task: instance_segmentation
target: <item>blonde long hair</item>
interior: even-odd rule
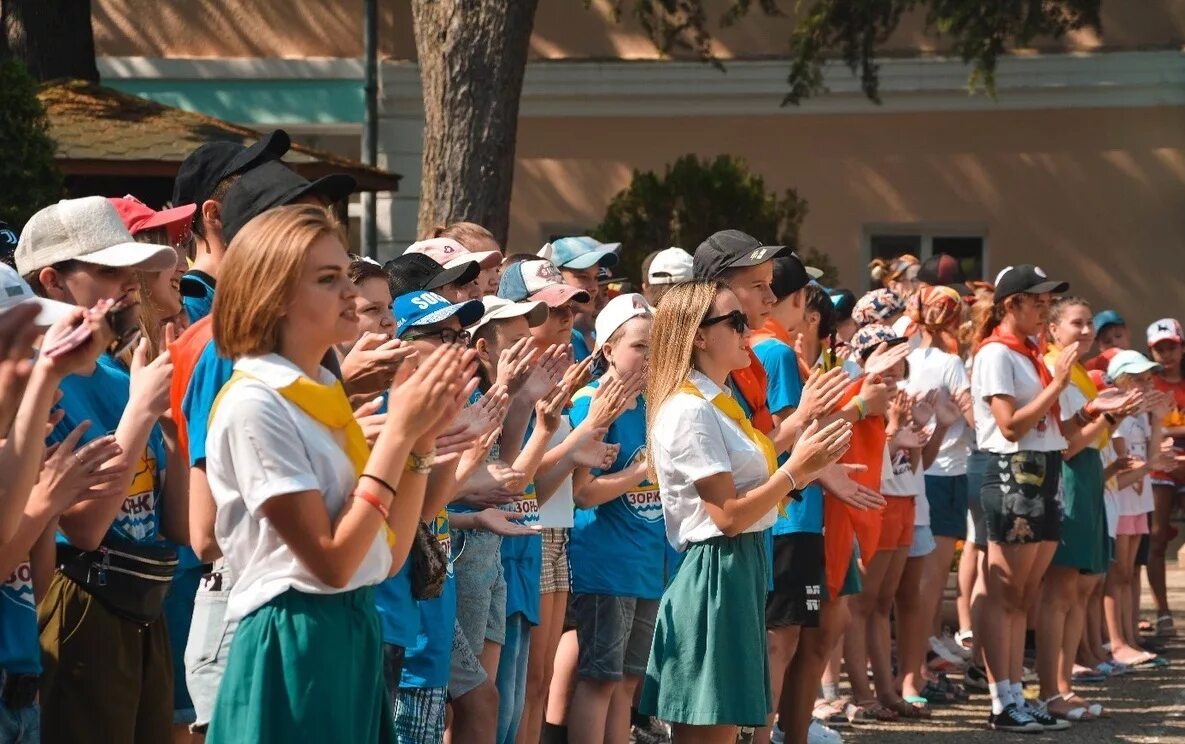
[[[659,411],[668,398],[675,394],[686,380],[693,366],[695,335],[723,286],[720,282],[691,281],[673,286],[664,296],[655,313],[651,331],[651,349],[646,391],[647,427],[647,452],[653,452],[654,425]],[[651,482],[657,482],[652,456],[648,457]]]

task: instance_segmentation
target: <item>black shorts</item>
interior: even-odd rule
[[[1008,454],[990,453],[982,481],[981,500],[990,542],[1007,544],[1026,544],[1038,542],[1059,542],[1061,529],[1061,507],[1058,500],[1058,494],[1062,463],[1061,452],[1020,451]]]
[[[766,611],[766,625],[770,629],[791,626],[818,627],[822,596],[823,556],[824,547],[822,534],[800,532],[773,537],[773,587],[767,596]]]

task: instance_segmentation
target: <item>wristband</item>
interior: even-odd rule
[[[391,485],[384,480],[378,477],[368,473],[363,473],[359,478],[367,478],[379,484],[385,489],[394,497],[396,496],[396,491]]]
[[[1092,421],[1098,418],[1098,414],[1092,407],[1093,401],[1088,401],[1080,410],[1083,415],[1090,421]]]
[[[1117,419],[1112,414],[1108,412],[1103,414],[1105,419],[1111,427],[1115,427],[1117,424]]]
[[[790,491],[793,492],[798,491],[799,489],[795,479],[791,473],[787,470],[780,468],[776,471],[783,475],[789,480],[790,484]]]
[[[381,500],[376,496],[367,491],[360,489],[355,489],[354,496],[365,502],[374,508],[382,516],[385,522],[389,517],[389,510],[387,506],[383,504]]]
[[[419,455],[413,452],[409,454],[404,468],[405,472],[421,474],[426,474],[430,472],[435,458],[435,450],[425,455]]]
[[[867,407],[865,401],[861,396],[857,395],[852,398],[852,401],[856,406],[858,417],[857,421],[861,421],[867,417]]]

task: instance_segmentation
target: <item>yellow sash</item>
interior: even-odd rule
[[[1070,374],[1070,382],[1090,401],[1098,397],[1099,391],[1084,366],[1075,361]],[[1044,358],[1045,362],[1052,368],[1061,349],[1055,345],[1050,344]],[[1110,430],[1107,426],[1100,434],[1097,444],[1098,450],[1105,448],[1110,438]]]

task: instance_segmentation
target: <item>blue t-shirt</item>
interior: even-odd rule
[[[218,355],[215,343],[211,339],[203,350],[195,365],[182,402],[182,409],[188,426],[189,454],[190,467],[201,464],[206,458],[206,442],[211,409],[220,391],[233,374],[233,362],[229,359]]]
[[[590,509],[577,509],[569,543],[572,591],[576,593],[596,594],[653,599],[661,599],[667,573],[663,511],[658,487],[647,480],[614,499]],[[645,402],[639,395],[634,405],[611,424],[604,438],[605,443],[621,445],[618,455],[609,470],[592,469],[593,476],[619,472],[633,465],[645,453],[646,437]],[[573,427],[579,426],[588,416],[593,392],[601,382],[595,380],[574,396],[569,418]]]
[[[451,540],[447,510],[442,509],[430,526],[444,549],[445,555],[450,557],[447,564],[447,572],[441,596],[435,599],[418,601],[418,626],[414,640],[406,648],[400,687],[422,689],[445,688],[449,682],[451,657],[457,606],[456,591],[451,558]]]
[[[516,613],[522,613],[530,624],[537,625],[539,621],[542,537],[539,533],[525,536],[504,537],[501,543],[500,553],[507,590],[506,615],[509,619]],[[518,514],[515,521],[527,527],[539,524],[539,510],[535,484],[531,481],[517,500],[499,508]],[[528,442],[534,429],[535,416],[532,412],[524,437],[523,446]]]
[[[419,626],[417,605],[412,595],[410,576],[412,561],[410,554],[399,571],[376,586],[376,607],[379,614],[383,643],[407,648],[415,643]]]
[[[30,564],[27,559],[16,566],[12,573],[0,587],[0,669],[15,674],[39,674],[42,670],[41,648],[39,642],[39,631]]]
[[[578,330],[573,328],[571,332],[571,343],[575,362],[580,362],[592,355],[592,351],[589,347],[586,340],[585,334]],[[587,337],[595,339],[595,335],[590,331]]]
[[[182,296],[183,307],[191,324],[207,316],[211,312],[215,289],[211,278],[202,272],[190,271],[183,275],[180,281],[183,290],[187,293],[199,294],[196,296]]]
[[[777,339],[763,339],[753,346],[753,350],[767,373],[767,398],[769,410],[776,413],[788,408],[796,408],[800,403],[803,385],[796,355],[793,349]],[[821,534],[823,525],[823,495],[821,487],[815,482],[803,490],[800,500],[790,500],[786,507],[786,515],[780,514],[773,528],[773,535],[797,533]],[[778,459],[783,464],[787,456],[783,455]]]
[[[50,444],[60,443],[85,419],[92,423],[82,438],[80,445],[114,432],[129,401],[130,378],[117,360],[103,354],[91,375],[70,375],[63,380],[60,387],[63,396],[58,406],[64,413],[64,418],[53,430],[48,439]],[[163,473],[166,465],[166,454],[159,425],[154,425],[145,451],[141,456],[127,496],[108,531],[108,535],[139,543],[156,543],[159,535]],[[61,534],[58,541],[67,542]]]

